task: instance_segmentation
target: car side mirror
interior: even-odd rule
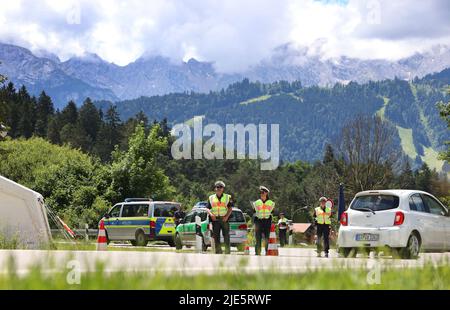
[[[184,218],[180,220],[180,224],[184,224],[185,223],[185,219]]]
[[[106,215],[105,213],[103,217],[107,219],[111,218],[110,217],[109,213],[106,213]]]

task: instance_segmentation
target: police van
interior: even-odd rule
[[[102,218],[106,231],[107,241],[130,241],[133,246],[146,246],[149,241],[154,241],[159,240],[167,242],[171,247],[175,246],[174,239],[176,228],[174,217],[174,213],[181,208],[181,204],[176,202],[156,201],[144,198],[128,198],[124,201],[113,206],[107,214]]]

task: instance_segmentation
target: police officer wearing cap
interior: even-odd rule
[[[325,257],[328,257],[329,249],[329,239],[331,220],[331,208],[327,207],[326,203],[328,199],[322,196],[319,200],[320,206],[314,209],[314,215],[316,226],[316,234],[317,238],[316,242],[317,248],[317,256],[320,257],[322,250],[322,238],[324,244],[323,249],[325,253]]]
[[[272,212],[275,206],[275,203],[269,199],[269,194],[270,192],[268,188],[264,186],[260,186],[260,199],[254,202],[253,205],[255,212],[255,236],[256,240],[255,251],[256,255],[261,255],[261,246],[263,235],[264,235],[266,253],[267,253],[269,241],[270,232],[272,221]]]
[[[229,224],[228,219],[232,212],[233,202],[230,195],[224,193],[225,183],[221,181],[216,181],[214,187],[215,194],[209,196],[207,208],[212,222],[213,234],[215,245],[215,254],[222,254],[222,250],[220,242],[221,231],[224,238],[225,248],[225,254],[230,254],[230,245]]]
[[[278,223],[279,238],[280,242],[280,246],[283,247],[288,243],[287,241],[288,221],[288,220],[283,212],[282,211],[279,215],[280,217]]]

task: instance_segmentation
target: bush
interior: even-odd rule
[[[34,138],[27,140],[17,140],[0,142],[0,174],[40,193],[44,196],[48,205],[57,212],[60,217],[70,226],[81,227],[86,223],[95,227],[99,218],[108,208],[108,201],[102,197],[107,192],[108,176],[107,169],[95,158],[67,146],[60,146],[54,145],[40,138]]]

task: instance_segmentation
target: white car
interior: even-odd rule
[[[386,247],[390,248],[402,258],[417,258],[421,250],[428,251],[450,251],[450,217],[448,209],[432,195],[423,191],[409,190],[381,190],[379,191],[366,191],[356,194],[349,207],[342,215],[340,220],[341,224],[337,242],[340,254],[345,257],[354,256],[358,248],[366,250]]]

